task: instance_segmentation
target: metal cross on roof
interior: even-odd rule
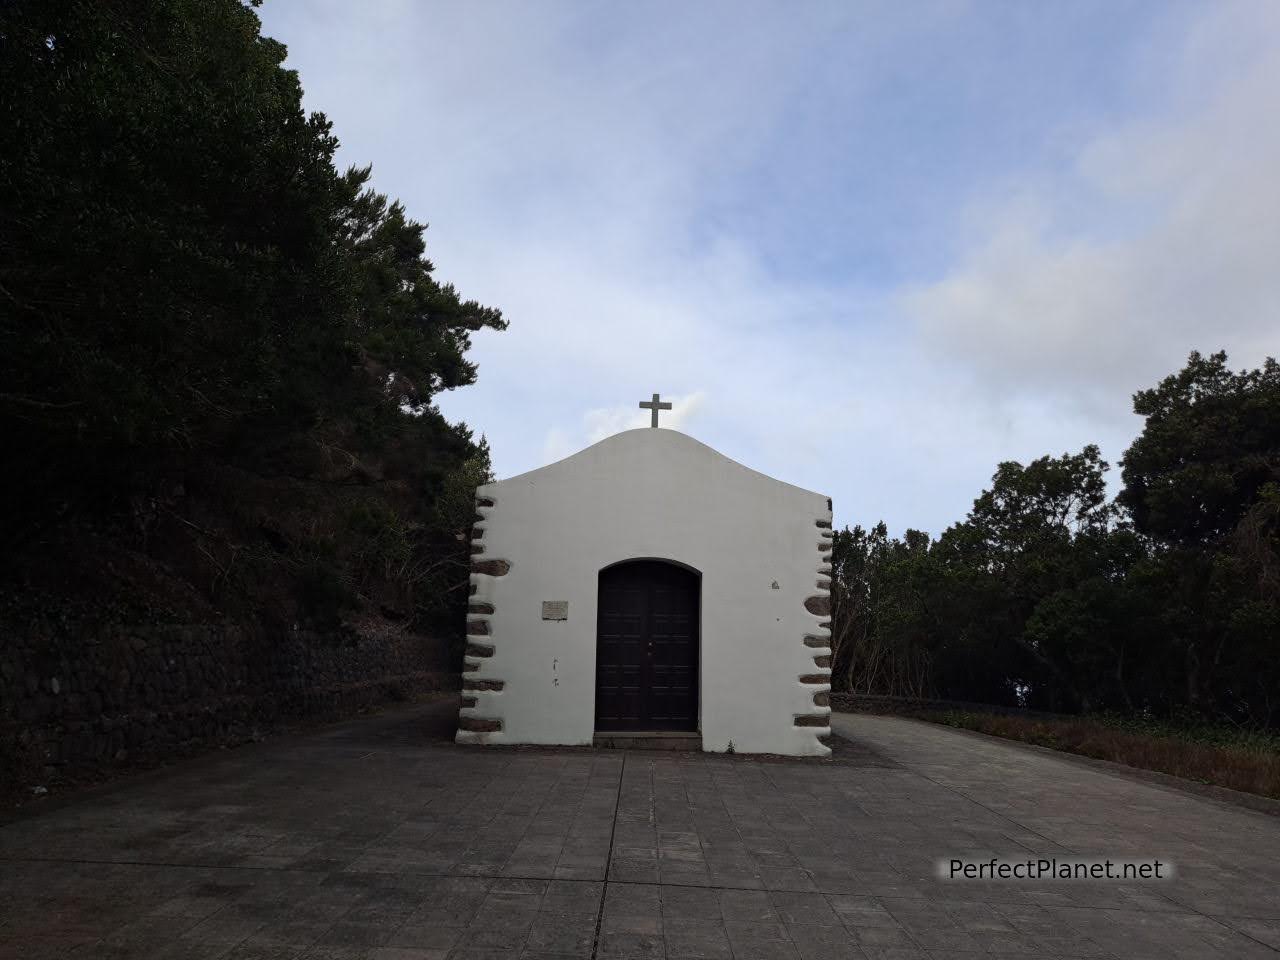
[[[672,402],[661,402],[659,393],[653,393],[651,401],[641,401],[638,407],[651,410],[651,427],[656,428],[659,426],[659,410],[672,410]]]

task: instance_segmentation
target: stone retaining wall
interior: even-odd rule
[[[1026,709],[1021,707],[939,699],[900,697],[884,695],[832,693],[830,699],[832,708],[840,712],[880,714],[916,714],[923,711],[936,712],[952,711],[1056,719],[1079,719],[1078,716],[1051,713]]]
[[[457,675],[432,666],[442,663],[443,642],[384,625],[333,639],[299,631],[284,637],[251,636],[234,623],[113,628],[103,635],[55,638],[34,635],[0,638],[0,781],[29,786],[88,775],[104,767],[150,762],[218,745],[251,739],[278,722],[305,718],[337,718],[377,704],[458,687]]]

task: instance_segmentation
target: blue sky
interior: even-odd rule
[[[333,120],[342,164],[373,164],[375,184],[428,224],[428,250],[441,278],[507,314],[510,330],[475,338],[478,384],[440,397],[440,409],[489,436],[499,477],[524,472],[647,419],[635,404],[657,389],[677,403],[667,422],[754,468],[833,496],[838,524],[886,522],[936,532],[963,516],[1000,461],[1056,454],[1096,441],[1114,464],[1138,428],[1129,395],[1179,367],[1190,350],[1228,349],[1235,366],[1255,366],[1276,350],[1280,296],[1280,3],[682,3],[423,3],[416,0],[266,0],[263,32],[286,43],[309,105]]]

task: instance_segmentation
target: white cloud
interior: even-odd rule
[[[317,0],[304,6],[272,4],[304,83],[309,104],[331,115],[347,162],[373,162],[378,187],[402,198],[411,214],[431,220],[427,249],[443,279],[508,315],[510,330],[476,336],[477,385],[440,398],[441,408],[489,435],[499,476],[509,476],[561,458],[612,432],[649,423],[635,403],[658,389],[683,404],[663,419],[756,469],[834,496],[837,521],[940,528],[963,515],[1000,460],[1063,452],[1096,441],[1115,460],[1134,431],[1126,395],[1178,367],[1190,349],[1231,348],[1242,365],[1273,349],[1280,285],[1280,128],[1271,119],[1278,101],[1278,3],[1194,8],[1200,23],[1157,23],[1133,65],[1143,94],[1161,107],[1082,129],[1078,116],[1046,140],[1068,144],[1065,170],[1047,168],[1039,152],[1014,182],[1000,178],[978,197],[961,195],[960,254],[929,283],[869,289],[856,262],[795,278],[778,269],[749,234],[724,229],[706,197],[724,184],[736,185],[727,201],[749,210],[788,188],[832,203],[829,219],[871,224],[913,209],[906,198],[865,197],[850,186],[840,167],[860,161],[828,141],[913,77],[922,45],[998,73],[1002,52],[951,47],[936,23],[965,24],[967,5],[760,5],[352,4]],[[922,131],[906,145],[923,155],[948,145],[930,140],[936,104],[909,101],[885,122]],[[786,222],[796,256],[839,264],[844,251],[823,249],[823,223]],[[955,229],[957,210],[939,209],[916,226],[927,263]],[[810,140],[790,142],[794,115],[806,115]]]
[[[1169,72],[1162,77],[1174,98],[1164,115],[1096,132],[1077,146],[1073,168],[1064,175],[1004,187],[1013,196],[975,204],[967,220],[968,254],[940,281],[903,292],[904,308],[919,321],[920,336],[934,356],[968,368],[988,388],[1033,397],[1054,397],[1104,418],[1132,392],[1179,367],[1191,350],[1229,349],[1238,365],[1254,365],[1277,347],[1280,312],[1280,131],[1273,117],[1280,98],[1280,4],[1212,6],[1166,63]]]

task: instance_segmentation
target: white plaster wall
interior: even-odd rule
[[[473,601],[492,604],[495,612],[471,618],[488,622],[489,636],[473,638],[495,648],[492,657],[468,660],[467,680],[503,680],[502,691],[475,691],[476,706],[462,709],[463,717],[500,718],[503,729],[493,732],[459,731],[458,740],[500,743],[589,744],[593,738],[598,571],[627,559],[652,558],[677,561],[701,572],[700,726],[704,750],[724,751],[732,740],[735,751],[825,756],[830,750],[816,738],[828,728],[795,727],[795,716],[830,713],[813,703],[813,694],[830,686],[800,683],[801,674],[830,673],[813,662],[830,649],[805,645],[804,636],[829,637],[821,617],[806,610],[806,598],[829,595],[816,584],[827,580],[831,513],[828,498],[752,471],[686,435],[672,430],[644,428],[617,434],[558,463],[480,488],[476,496],[493,500],[493,507],[481,507],[481,560],[505,559],[511,568],[504,576],[473,574]],[[561,622],[541,620],[543,600],[568,600],[568,620]]]

